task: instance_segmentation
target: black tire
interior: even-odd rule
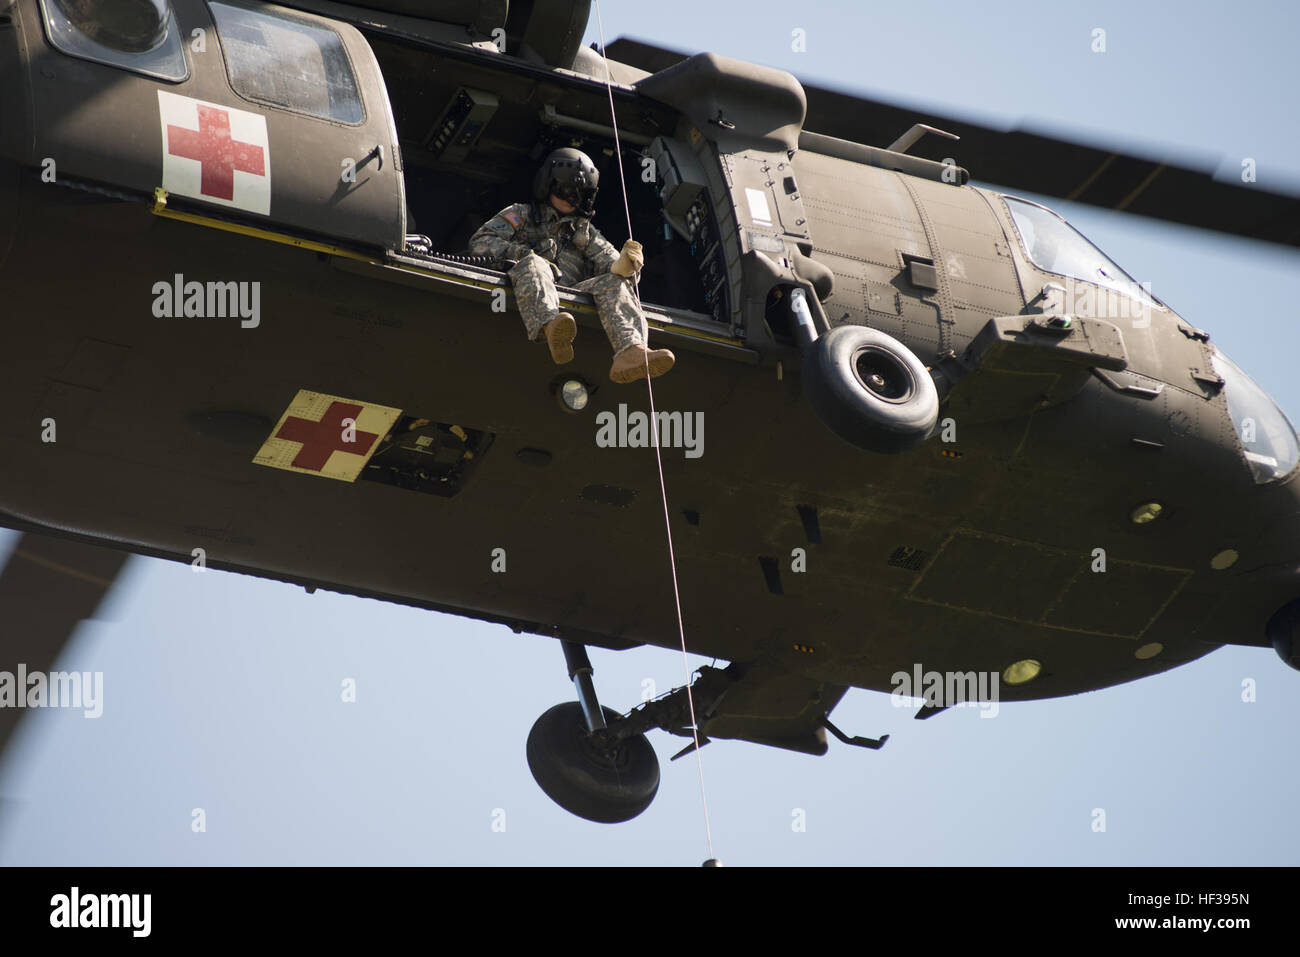
[[[814,342],[803,361],[803,391],[816,415],[832,432],[856,447],[879,453],[896,453],[916,447],[933,433],[938,417],[939,399],[932,377],[913,352],[888,334],[862,326],[848,325],[834,328]]]
[[[1300,599],[1289,602],[1277,611],[1266,624],[1266,634],[1280,658],[1291,668],[1300,670],[1300,642],[1297,642],[1297,636],[1300,632]]]
[[[649,806],[657,792],[660,777],[658,760],[646,736],[639,734],[622,741],[611,759],[592,748],[580,705],[576,702],[566,702],[551,708],[537,719],[528,736],[526,749],[529,768],[541,789],[562,808],[582,818],[601,823],[617,823],[636,817]],[[620,716],[609,708],[602,708],[608,724]]]

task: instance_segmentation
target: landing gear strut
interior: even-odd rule
[[[898,453],[918,446],[934,431],[940,404],[935,384],[923,362],[905,345],[881,331],[858,325],[841,325],[817,338],[805,290],[795,287],[789,298],[798,343],[803,356],[803,391],[812,410],[830,430],[852,445],[876,453]]]
[[[657,757],[644,733],[612,733],[609,728],[622,720],[618,713],[599,704],[592,679],[592,669],[583,645],[566,641],[562,643],[570,677],[577,691],[578,701],[559,704],[545,712],[532,727],[527,742],[527,760],[533,776],[546,795],[572,814],[600,823],[614,823],[629,820],[644,811],[656,795],[660,777]]]

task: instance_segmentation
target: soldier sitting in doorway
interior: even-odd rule
[[[589,157],[577,149],[566,148],[553,151],[540,166],[534,181],[534,202],[509,205],[476,231],[469,242],[470,253],[519,262],[509,272],[516,298],[530,341],[544,335],[556,364],[571,362],[577,328],[573,315],[559,310],[556,281],[593,295],[603,327],[615,352],[609,378],[623,384],[643,378],[648,367],[651,378],[669,371],[676,358],[668,349],[646,350],[643,317],[631,283],[645,262],[640,244],[630,238],[618,252],[591,223],[599,174]]]

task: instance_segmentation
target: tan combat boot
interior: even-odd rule
[[[675,362],[674,354],[666,349],[647,350],[643,345],[633,345],[622,350],[615,355],[610,371],[610,379],[617,383],[629,383],[645,378],[647,363],[651,378],[658,377],[671,369]]]
[[[543,330],[553,361],[557,364],[566,364],[574,359],[573,341],[576,336],[576,323],[574,318],[569,312],[559,312],[556,317],[544,326]]]

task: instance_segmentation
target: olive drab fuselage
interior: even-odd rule
[[[580,141],[604,168],[596,218],[616,248],[626,237],[603,83],[575,71],[552,71],[474,44],[440,40],[430,50],[298,9],[292,17],[333,31],[354,79],[358,112],[321,117],[236,88],[219,24],[202,0],[174,0],[177,30],[207,30],[208,53],[186,52],[187,78],[164,81],[53,49],[36,0],[17,0],[0,39],[0,283],[5,291],[6,355],[0,385],[0,514],[187,562],[202,547],[211,565],[506,623],[517,629],[615,648],[679,642],[653,453],[596,443],[599,414],[647,409],[645,387],[612,385],[592,299],[561,286],[560,301],[581,324],[575,362],[559,371],[522,339],[507,277],[498,270],[422,255],[406,239],[418,230],[445,252],[461,252],[470,231],[526,191],[535,144]],[[1292,474],[1256,484],[1204,334],[1159,303],[1130,315],[1131,298],[1035,265],[1000,194],[849,158],[801,131],[800,93],[773,70],[691,58],[719,89],[670,71],[614,85],[635,237],[647,244],[641,289],[652,344],[677,352],[674,373],[655,382],[656,409],[704,418],[702,455],[661,450],[689,650],[747,664],[772,721],[829,710],[849,686],[890,691],[892,674],[913,668],[998,673],[1028,658],[1042,663],[1037,679],[1001,690],[1005,700],[1067,695],[1151,675],[1233,642],[1263,645],[1264,622],[1296,593],[1284,569],[1300,555],[1300,485]],[[800,355],[782,298],[803,287],[823,329],[859,324],[894,336],[930,370],[942,400],[936,434],[912,452],[870,455],[830,435],[802,397]],[[251,461],[299,389],[371,402],[486,438],[451,495],[361,479],[351,483],[262,467]],[[242,329],[238,317],[153,315],[153,287],[178,275],[200,282],[259,283],[260,323]],[[225,200],[185,173],[188,122],[243,144]],[[427,125],[443,101],[450,118],[488,116],[482,140],[441,139]],[[734,736],[762,739],[741,689],[726,699]],[[561,408],[555,390],[573,376],[594,387],[581,413]],[[270,212],[252,191],[264,159]],[[657,157],[654,183],[641,182],[642,157]],[[57,422],[57,442],[41,441],[44,420]]]

